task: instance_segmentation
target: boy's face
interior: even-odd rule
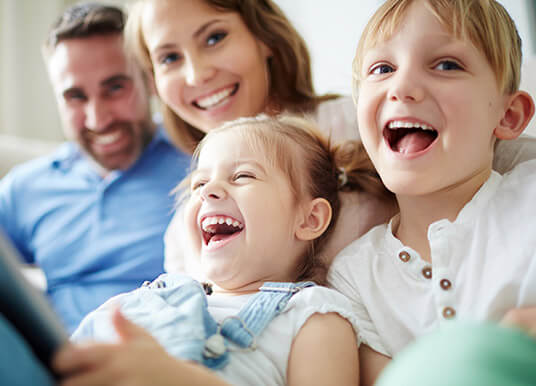
[[[402,24],[389,40],[381,42],[364,53],[358,101],[358,121],[362,140],[374,164],[387,187],[398,195],[420,195],[449,190],[461,185],[475,191],[489,176],[493,156],[494,130],[503,116],[508,98],[499,90],[495,76],[484,55],[470,42],[455,39],[424,6],[422,2],[416,1],[411,6]]]
[[[299,210],[296,205],[287,176],[280,170],[269,163],[264,155],[254,151],[237,133],[232,131],[220,133],[205,143],[200,154],[198,166],[191,179],[191,195],[186,205],[185,216],[190,245],[193,249],[194,255],[199,257],[206,276],[218,285],[228,290],[248,288],[256,288],[265,281],[283,281],[292,280],[296,260],[288,256],[298,256],[300,247],[294,236]]]

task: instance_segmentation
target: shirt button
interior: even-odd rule
[[[422,270],[422,272],[423,276],[427,279],[431,279],[432,277],[432,268],[430,267],[424,267]]]
[[[449,319],[453,318],[456,314],[456,312],[453,308],[449,307],[445,307],[442,312],[442,314],[445,319]]]
[[[410,255],[408,252],[404,251],[403,251],[399,253],[399,257],[401,261],[406,262],[408,262],[409,261],[411,256]]]
[[[452,284],[451,283],[448,279],[443,279],[440,281],[440,285],[443,290],[447,290],[451,288]]]

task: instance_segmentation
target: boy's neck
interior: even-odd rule
[[[458,215],[463,208],[474,196],[480,188],[487,181],[492,169],[470,180],[445,190],[425,195],[413,196],[396,195],[400,210],[400,214],[397,220],[393,222],[393,233],[404,245],[409,246],[420,254],[421,258],[427,261],[431,261],[431,256],[429,243],[427,235],[429,226],[435,222],[444,219],[451,221],[455,221]]]

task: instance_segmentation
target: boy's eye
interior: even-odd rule
[[[222,40],[227,36],[227,33],[223,32],[212,33],[207,39],[206,42],[208,46],[212,46],[215,45]]]
[[[442,60],[434,67],[435,69],[443,71],[462,70],[463,68],[456,62],[452,60]]]
[[[377,75],[394,72],[394,68],[388,64],[382,63],[374,66],[373,66],[369,72],[369,74]]]

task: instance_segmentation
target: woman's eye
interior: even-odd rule
[[[440,62],[435,66],[435,69],[443,71],[462,70],[463,68],[456,62],[452,60],[444,60]]]
[[[378,64],[371,68],[370,72],[368,73],[372,74],[377,75],[389,73],[394,72],[394,68],[391,66],[387,64]]]
[[[167,54],[161,57],[159,61],[162,64],[170,64],[175,62],[179,60],[180,58],[179,54],[175,53],[169,53],[171,54]]]
[[[207,45],[210,46],[216,45],[219,42],[224,39],[227,35],[227,33],[223,32],[217,32],[219,33],[214,33],[209,36],[206,41]]]

